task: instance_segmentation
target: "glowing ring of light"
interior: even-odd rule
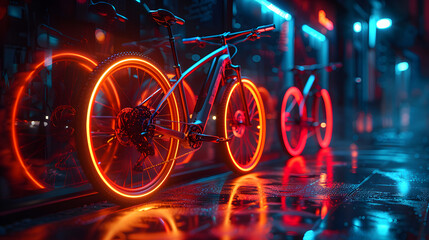
[[[314,110],[313,108],[314,113],[313,116],[318,123],[319,109],[319,101],[322,99],[324,103],[325,107],[326,120],[325,135],[323,139],[320,131],[320,127],[315,129],[316,135],[317,140],[321,148],[327,148],[331,142],[333,129],[333,113],[331,100],[328,91],[324,89],[322,89],[320,93],[321,95],[320,97],[316,97],[314,107],[313,105]]]
[[[243,167],[238,164],[231,151],[230,147],[229,142],[226,142],[227,148],[230,158],[234,165],[239,170],[243,172],[248,172],[254,169],[257,165],[261,157],[264,148],[266,133],[266,122],[265,111],[262,101],[260,103],[261,97],[257,88],[249,79],[242,78],[243,87],[247,88],[255,99],[255,103],[257,104],[257,108],[259,112],[260,126],[260,131],[258,144],[256,149],[253,158],[250,162],[250,166],[246,167]],[[235,88],[239,86],[239,82],[237,81],[231,89],[227,97],[225,110],[226,112],[230,103],[230,99]],[[224,136],[228,136],[227,131],[227,114],[225,111],[224,117]]]
[[[95,154],[92,148],[92,141],[90,129],[93,103],[99,88],[101,84],[108,74],[122,67],[134,66],[147,70],[151,73],[158,79],[162,81],[160,83],[164,93],[169,92],[170,84],[165,75],[155,66],[151,63],[142,59],[136,58],[127,58],[118,61],[113,64],[106,70],[103,73],[98,79],[92,92],[87,106],[85,107],[86,111],[85,124],[86,142],[91,160],[92,165],[97,172],[98,176],[109,189],[120,196],[128,198],[140,198],[149,195],[158,189],[165,181],[170,174],[175,161],[170,162],[170,166],[161,182],[153,187],[147,192],[140,194],[133,195],[120,192],[106,177],[99,168]],[[179,131],[180,128],[179,123],[179,115],[177,102],[173,92],[167,100],[170,106],[173,106],[171,110],[172,112],[173,130]],[[170,150],[166,158],[167,159],[175,158],[179,147],[178,140],[172,139],[170,141]]]
[[[286,92],[283,98],[281,109],[281,131],[284,145],[290,155],[295,156],[300,155],[305,147],[307,136],[307,132],[308,132],[307,128],[301,127],[300,132],[300,138],[298,144],[294,149],[290,144],[287,138],[286,127],[286,120],[285,122],[286,116],[285,111],[287,106],[286,106],[289,96],[293,96],[299,104],[303,103],[302,108],[300,105],[300,110],[301,120],[306,119],[307,117],[307,113],[306,106],[304,102],[304,98],[302,94],[297,87],[290,87]]]
[[[11,134],[13,150],[15,155],[24,171],[26,176],[30,179],[33,184],[42,189],[48,187],[39,181],[29,172],[24,162],[23,156],[21,154],[19,150],[18,141],[15,124],[15,120],[17,113],[19,101],[24,90],[25,85],[29,83],[29,81],[35,73],[42,69],[47,61],[51,61],[51,65],[56,62],[64,60],[73,60],[89,71],[91,72],[92,70],[97,64],[95,61],[88,57],[78,53],[68,52],[53,54],[50,58],[46,58],[35,67],[34,70],[29,73],[24,82],[17,92],[15,100],[13,107],[11,119],[12,126],[11,127]]]

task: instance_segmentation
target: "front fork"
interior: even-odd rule
[[[251,126],[250,117],[248,108],[247,103],[244,92],[244,89],[241,76],[241,67],[238,65],[231,65],[231,68],[236,72],[239,84],[239,90],[243,106],[244,106],[245,112],[245,121],[246,126]]]

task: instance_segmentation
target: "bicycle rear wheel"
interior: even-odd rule
[[[245,108],[241,98],[239,82],[235,82],[227,88],[223,96],[219,110],[220,111],[218,124],[217,128],[219,136],[231,139],[224,143],[220,143],[222,147],[227,164],[236,172],[241,174],[253,170],[258,164],[263,152],[266,135],[266,121],[265,112],[262,99],[255,85],[248,78],[243,78],[242,81],[245,98],[250,117],[250,125],[246,127],[245,112]]]
[[[55,54],[43,60],[25,77],[15,93],[16,97],[12,107],[11,122],[12,122],[11,131],[12,147],[16,157],[30,182],[38,188],[54,188],[70,186],[85,183],[86,179],[83,173],[77,158],[74,139],[76,107],[82,79],[86,79],[96,64],[93,60],[81,54],[70,52]]]
[[[281,132],[283,141],[283,145],[291,156],[296,156],[301,154],[305,146],[307,138],[308,129],[304,124],[307,119],[307,112],[303,96],[299,89],[295,87],[290,87],[286,92],[283,98],[281,107],[280,118]]]
[[[318,143],[321,148],[327,148],[331,142],[333,129],[333,115],[331,99],[328,90],[323,89],[317,93],[314,99],[313,110],[312,108],[313,114],[314,122],[318,124],[315,126],[315,130],[316,138]]]
[[[125,205],[137,203],[147,197],[160,188],[170,174],[174,164],[179,144],[178,140],[157,134],[147,123],[161,100],[170,89],[170,85],[167,78],[151,60],[139,53],[126,52],[117,54],[106,60],[95,69],[91,79],[83,89],[84,94],[80,108],[78,135],[80,144],[78,150],[84,170],[94,187],[112,201]],[[178,106],[174,94],[171,94],[150,126],[156,126],[180,131]],[[117,100],[107,104],[110,95]]]

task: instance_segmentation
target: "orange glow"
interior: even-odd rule
[[[116,70],[132,66],[138,68],[145,70],[153,75],[154,78],[161,80],[159,83],[164,93],[168,92],[170,87],[170,83],[163,73],[151,63],[142,59],[130,57],[125,59],[120,60],[111,65],[98,79],[92,92],[87,106],[85,107],[86,111],[86,142],[91,159],[92,164],[102,182],[114,193],[126,198],[141,198],[149,195],[158,189],[165,181],[170,174],[175,162],[174,160],[169,163],[170,167],[166,170],[167,172],[160,181],[160,183],[153,186],[149,190],[142,193],[133,192],[129,193],[120,191],[121,188],[116,187],[114,183],[109,180],[100,169],[97,159],[95,155],[95,151],[92,147],[93,145],[91,135],[91,119],[93,104],[101,84],[108,75]],[[179,121],[180,117],[179,116],[178,107],[175,95],[172,93],[169,98],[167,98],[168,103],[171,107],[172,114],[171,115],[171,119],[173,123],[172,129],[176,131],[180,131]],[[170,148],[166,157],[166,159],[173,159],[176,157],[179,145],[177,140],[172,138],[170,141]],[[161,171],[165,171],[163,168]]]
[[[331,31],[335,28],[334,27],[332,21],[327,18],[326,16],[326,12],[324,10],[320,10],[319,13],[319,23],[325,27],[327,29]]]
[[[105,41],[106,37],[106,32],[104,30],[97,28],[95,31],[95,36],[96,40],[100,43],[103,43]]]
[[[174,74],[168,73],[166,74],[168,79],[172,79],[176,77],[176,75]]]
[[[264,234],[263,236],[269,232],[270,228],[266,226],[267,220],[267,210],[268,206],[266,200],[266,195],[263,188],[263,179],[259,178],[257,173],[252,173],[241,177],[235,180],[232,184],[233,187],[226,207],[227,207],[222,227],[223,233],[222,239],[230,239],[231,232],[237,233],[237,231],[241,234],[246,234],[245,232],[241,232],[241,230],[249,231],[249,225],[244,229],[237,228],[232,226],[231,215],[232,214],[234,205],[233,202],[239,199],[239,195],[237,196],[239,188],[243,186],[256,186],[258,190],[258,194],[259,206],[258,212],[260,213],[258,221],[256,227],[259,228],[253,232],[256,233]],[[252,223],[255,221],[251,221]]]
[[[321,127],[325,129],[325,133],[324,137],[322,137],[320,129],[316,129],[316,137],[321,148],[327,148],[331,142],[333,129],[333,113],[331,100],[328,91],[324,89],[322,89],[320,93],[321,93],[321,99],[323,100],[325,108],[326,118],[326,124],[325,122],[321,124]],[[320,104],[316,104],[316,109],[315,111],[317,115],[314,117],[318,117],[319,105]],[[320,101],[320,98],[317,98],[316,101]],[[324,123],[325,127],[322,127]]]
[[[281,109],[281,131],[284,145],[291,156],[296,156],[301,154],[305,146],[307,138],[307,132],[308,132],[307,128],[301,128],[300,131],[299,141],[295,147],[292,147],[287,138],[287,133],[288,129],[290,130],[291,126],[286,126],[287,114],[291,114],[284,111],[290,106],[286,106],[289,98],[291,95],[294,99],[294,100],[298,105],[300,109],[301,120],[307,119],[307,112],[305,103],[303,101],[304,97],[297,87],[290,87],[286,92],[283,98]],[[296,127],[295,125],[291,128]]]
[[[321,211],[320,214],[321,212],[321,219],[323,220],[327,214],[329,210],[328,205],[328,201],[330,200],[323,200]]]
[[[13,151],[20,164],[25,172],[26,175],[31,181],[37,187],[42,189],[47,187],[34,176],[30,172],[25,164],[25,160],[21,154],[18,139],[15,121],[20,100],[22,97],[24,86],[29,83],[30,79],[32,79],[35,73],[36,73],[45,67],[45,63],[51,63],[48,65],[61,61],[73,61],[80,64],[82,66],[87,70],[90,71],[97,65],[95,61],[90,58],[85,56],[78,53],[68,52],[61,53],[55,54],[48,58],[45,58],[41,63],[37,64],[33,71],[31,71],[25,79],[25,81],[18,91],[17,91],[11,117],[12,126],[11,127],[11,135],[12,141]]]
[[[95,224],[100,228],[96,231],[105,231],[102,234],[102,239],[107,239],[128,238],[130,237],[136,239],[161,239],[166,236],[166,232],[169,238],[180,239],[181,234],[173,214],[177,214],[173,209],[159,208],[155,205],[149,205],[137,210],[132,210],[128,212],[120,214],[113,219],[109,219],[105,224]],[[165,232],[153,232],[150,228],[150,224],[147,224],[147,222],[155,221],[162,224]]]
[[[324,149],[320,149],[317,154],[317,164],[320,168],[321,167],[323,166],[323,162],[325,162],[326,166],[326,170],[322,172],[327,172],[325,173],[321,173],[321,181],[324,180],[324,182],[321,182],[320,185],[323,185],[327,187],[332,187],[333,185],[333,176],[334,172],[333,167],[333,157],[332,152],[330,148],[326,148]]]
[[[248,172],[254,169],[257,165],[261,157],[264,148],[266,133],[266,119],[264,107],[261,101],[261,97],[257,88],[249,79],[242,78],[243,87],[247,88],[255,98],[256,105],[259,112],[260,126],[260,131],[259,135],[258,144],[255,151],[255,154],[250,162],[253,163],[247,167],[243,167],[239,165],[237,161],[231,151],[230,144],[229,142],[226,142],[227,147],[230,158],[233,163],[239,171],[244,172]],[[239,86],[238,81],[232,88],[227,98],[227,105],[225,109],[227,109],[230,104],[230,100],[235,88]],[[227,126],[227,115],[225,112],[224,117],[224,125]],[[224,136],[228,136],[227,130],[225,126],[224,133]]]

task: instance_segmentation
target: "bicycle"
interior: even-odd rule
[[[318,64],[313,65],[295,66],[291,71],[295,74],[294,82],[298,87],[293,86],[287,90],[283,97],[280,115],[280,128],[283,141],[283,145],[287,152],[292,156],[296,156],[301,154],[306,145],[308,130],[312,131],[316,136],[318,145],[322,148],[327,148],[331,142],[333,127],[333,116],[331,99],[328,91],[320,87],[317,71],[324,69],[329,72],[341,67],[342,63],[333,63],[326,66],[322,66]],[[313,98],[311,115],[308,116],[306,104],[311,96]],[[308,78],[303,87],[300,75],[307,74]]]
[[[171,26],[175,24],[183,25],[186,21],[163,9],[151,10],[145,5],[146,9],[158,24],[167,28],[174,62],[175,79],[169,80],[151,59],[138,52],[126,52],[115,54],[98,65],[83,88],[79,113],[77,133],[78,139],[78,154],[86,174],[95,188],[109,199],[120,204],[127,205],[137,203],[150,196],[164,184],[174,166],[179,146],[187,148],[192,152],[198,150],[204,142],[214,142],[219,144],[227,159],[230,167],[237,173],[245,173],[254,169],[260,160],[265,140],[265,113],[263,103],[256,87],[248,78],[242,77],[240,66],[232,64],[231,60],[235,54],[231,55],[229,48],[237,49],[234,44],[228,42],[239,37],[247,36],[236,43],[257,39],[262,32],[274,30],[274,24],[259,27],[245,31],[202,37],[183,39],[184,44],[212,44],[221,46],[201,59],[185,71],[181,71]],[[195,71],[211,60],[211,68],[200,92],[192,115],[189,114],[183,88],[183,82]],[[99,90],[109,82],[113,83],[118,93],[119,107],[106,105],[103,94]],[[215,103],[220,103],[217,113],[217,135],[210,135],[203,133]]]

